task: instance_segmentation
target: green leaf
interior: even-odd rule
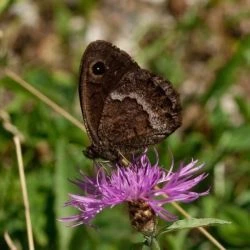
[[[236,96],[238,97],[235,97],[235,100],[238,106],[239,110],[241,114],[244,118],[247,121],[245,122],[250,122],[250,102],[244,98],[240,96]]]
[[[55,185],[55,192],[56,196],[55,205],[56,217],[61,218],[66,216],[66,209],[69,213],[69,209],[63,208],[64,202],[68,199],[67,195],[70,191],[70,188],[72,185],[68,180],[71,170],[70,166],[71,164],[69,159],[69,155],[67,153],[68,148],[67,141],[58,137],[58,141],[56,147],[56,162]],[[73,230],[66,226],[65,224],[58,222],[57,224],[57,228],[59,236],[59,243],[60,249],[64,250],[68,249],[69,244],[71,239]]]
[[[151,250],[150,247],[144,244],[141,249],[144,250]]]
[[[249,55],[250,47],[250,37],[246,37],[246,38],[241,40],[239,44],[238,48],[235,53],[229,61],[225,64],[223,68],[220,69],[217,75],[215,80],[211,86],[211,88],[204,94],[202,102],[206,103],[210,98],[217,98],[217,100],[235,83],[236,79],[236,74],[239,67],[248,63],[249,59],[247,56]]]
[[[236,249],[243,249],[240,247],[249,246],[250,244],[250,239],[249,234],[250,236],[249,217],[249,211],[246,209],[241,208],[237,205],[224,204],[226,205],[223,207],[222,211],[220,211],[218,216],[223,217],[224,219],[232,221],[232,224],[226,227],[222,227],[218,228],[218,232],[220,237],[229,244],[239,247]]]
[[[0,14],[4,12],[14,1],[12,0],[1,0],[0,3]]]
[[[165,237],[163,238],[167,239],[167,240],[169,244],[169,249],[173,250],[188,249],[190,249],[187,247],[188,231],[189,230],[180,230],[173,234],[165,234]]]
[[[232,151],[235,152],[249,151],[250,145],[250,141],[248,140],[246,140],[246,135],[247,137],[250,133],[250,126],[246,125],[244,125],[233,130],[224,132],[218,142],[218,148],[222,149],[223,151],[230,152]]]
[[[144,245],[144,242],[142,242],[133,244],[132,243],[131,250],[142,250]]]
[[[212,218],[203,218],[199,219],[195,218],[193,218],[189,219],[179,220],[173,223],[172,225],[162,229],[158,234],[158,235],[169,232],[182,229],[189,229],[206,226],[210,226],[218,224],[230,224],[231,222],[223,220]]]

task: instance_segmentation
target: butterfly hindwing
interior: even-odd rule
[[[115,89],[110,93],[105,102],[98,130],[98,134],[101,139],[108,144],[119,147],[124,145],[133,148],[145,146],[158,143],[163,138],[175,131],[181,125],[180,105],[179,98],[177,93],[169,82],[164,80],[161,78],[152,74],[146,70],[138,69],[138,70],[125,74],[118,85],[119,87]]]

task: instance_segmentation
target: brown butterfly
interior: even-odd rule
[[[135,61],[125,52],[114,46],[109,42],[98,40],[89,44],[84,53],[81,61],[79,89],[81,107],[85,126],[92,142],[91,146],[86,149],[86,156],[93,159],[99,157],[113,161],[119,157],[119,152],[128,157],[135,153],[141,152],[149,145],[157,144],[177,129],[181,124],[181,107],[178,93],[176,92],[170,82],[144,69],[141,69]]]

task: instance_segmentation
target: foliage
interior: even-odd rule
[[[132,245],[142,241],[142,236],[132,231],[128,217],[126,216],[127,208],[123,206],[108,210],[97,216],[95,223],[97,229],[84,226],[69,228],[57,221],[60,217],[69,215],[70,211],[62,207],[67,198],[67,194],[74,191],[74,186],[68,181],[78,175],[79,170],[91,173],[93,163],[82,155],[82,149],[90,144],[87,135],[52,110],[5,75],[3,71],[3,66],[13,70],[35,87],[77,118],[82,121],[77,91],[78,71],[81,54],[88,42],[98,37],[120,43],[129,48],[131,53],[141,65],[171,80],[179,90],[183,106],[183,126],[158,147],[160,163],[167,167],[172,160],[168,149],[173,153],[175,162],[188,161],[193,158],[205,163],[209,176],[201,190],[211,185],[211,194],[192,204],[184,205],[185,209],[194,217],[218,218],[233,222],[229,225],[208,228],[212,235],[228,249],[248,249],[250,244],[249,216],[250,202],[250,142],[249,138],[250,130],[249,74],[250,64],[250,33],[249,22],[250,12],[246,9],[247,1],[196,1],[177,15],[175,11],[169,7],[156,5],[151,1],[151,7],[144,6],[142,1],[131,1],[130,6],[111,1],[13,1],[0,3],[0,110],[9,113],[12,122],[23,135],[25,139],[22,145],[36,249],[99,249],[130,249]],[[0,123],[0,187],[1,191],[0,208],[0,249],[8,249],[3,237],[4,232],[8,231],[17,246],[27,249],[27,242],[25,220],[14,146],[11,135]],[[196,230],[183,230],[160,236],[159,244],[167,249],[213,249],[212,245]],[[159,228],[166,226],[164,222],[160,221]]]

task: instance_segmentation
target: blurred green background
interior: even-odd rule
[[[91,174],[92,162],[83,156],[82,151],[89,143],[87,135],[52,110],[25,90],[4,74],[5,67],[12,70],[77,118],[82,121],[77,90],[80,58],[87,44],[93,40],[100,39],[111,41],[132,55],[140,65],[172,81],[181,96],[183,108],[183,125],[179,130],[158,146],[160,161],[163,166],[169,167],[169,158],[168,147],[173,153],[175,162],[188,161],[192,158],[205,162],[209,177],[200,187],[201,191],[211,185],[211,194],[191,204],[182,205],[193,217],[213,217],[232,221],[231,225],[209,228],[210,232],[228,249],[250,249],[250,85],[250,2],[246,0],[150,0],[132,1],[99,0],[28,1],[0,0],[0,111],[8,114],[13,124],[17,127],[24,137],[22,146],[34,235],[36,249],[94,249],[103,250],[130,249],[131,243],[139,242],[143,238],[131,229],[126,213],[126,206],[121,206],[106,210],[97,216],[95,223],[98,229],[81,226],[72,229],[57,221],[58,218],[77,212],[62,207],[68,198],[67,193],[77,191],[68,180],[77,176],[79,169]],[[19,249],[27,249],[26,225],[15,151],[12,136],[0,122],[0,250],[8,249],[2,234],[7,231]],[[184,230],[161,238],[162,249],[174,250],[193,249],[215,249],[215,247],[196,230]],[[172,207],[168,206],[171,211],[178,214]]]

